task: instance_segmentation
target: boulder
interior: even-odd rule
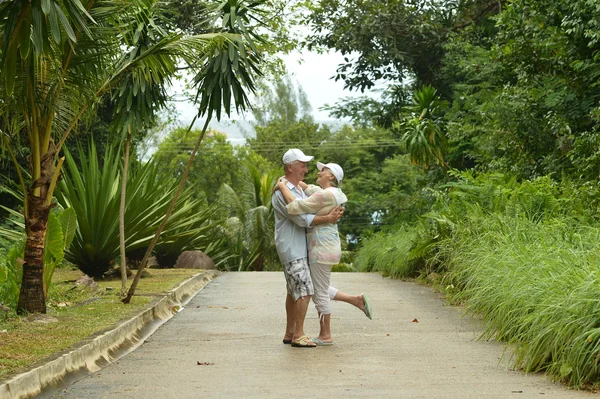
[[[207,255],[201,251],[195,251],[185,251],[180,254],[174,267],[177,268],[206,269],[204,270],[213,269],[217,269],[212,259]]]
[[[99,287],[92,277],[89,277],[88,275],[84,275],[80,277],[74,282],[74,285],[78,287],[82,287],[88,289],[92,292],[96,292],[97,291]]]

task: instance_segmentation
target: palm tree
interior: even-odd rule
[[[253,165],[246,164],[244,176],[236,191],[227,184],[223,184],[219,192],[219,198],[222,206],[229,208],[230,218],[226,224],[227,231],[226,235],[230,237],[232,248],[236,248],[238,253],[236,257],[238,271],[246,270],[261,271],[278,260],[274,242],[274,225],[273,210],[271,202],[272,190],[280,174],[280,171],[271,171],[267,173],[263,173]]]
[[[113,96],[117,103],[114,118],[112,125],[117,134],[125,137],[124,156],[121,185],[121,194],[119,212],[120,263],[122,285],[121,290],[121,296],[125,296],[127,286],[125,220],[126,197],[129,168],[129,161],[132,135],[149,127],[155,119],[157,111],[166,105],[168,99],[167,86],[177,70],[177,58],[166,54],[159,64],[143,62],[133,66],[117,85],[119,89],[114,92]],[[169,33],[154,22],[161,19],[163,10],[158,2],[146,2],[131,5],[131,21],[125,24],[137,26],[136,30],[124,36],[128,49],[125,58],[135,58],[140,56],[167,37]]]
[[[198,72],[198,93],[202,112],[212,115],[215,110],[220,118],[221,104],[229,112],[232,92],[238,107],[245,107],[247,99],[243,86],[252,88],[252,74],[257,72],[258,55],[243,44],[242,39],[227,32],[207,35],[185,36],[180,32],[165,32],[149,45],[138,47],[138,51],[132,51],[132,43],[126,39],[138,36],[140,9],[151,15],[159,0],[17,0],[0,2],[0,109],[0,134],[5,138],[0,141],[14,161],[24,199],[23,207],[27,238],[24,258],[22,286],[17,307],[18,312],[46,312],[43,288],[43,265],[44,243],[53,194],[63,161],[59,156],[62,147],[71,132],[85,113],[92,111],[101,100],[110,94],[119,99],[118,106],[124,107],[128,126],[138,126],[149,108],[136,105],[153,103],[152,90],[147,87],[149,81],[158,85],[165,83],[179,61],[184,61]],[[225,9],[239,9],[249,17],[257,3],[245,8],[240,0],[226,0],[220,6],[222,16]],[[27,173],[23,173],[14,153],[24,145],[30,155]],[[160,21],[154,20],[150,24],[160,25]],[[249,28],[246,37],[254,34]],[[23,136],[26,143],[20,143]]]
[[[447,170],[447,165],[444,159],[447,139],[445,134],[443,121],[440,115],[440,111],[445,105],[438,95],[436,89],[429,85],[425,85],[420,89],[415,91],[412,100],[412,105],[408,108],[412,112],[412,116],[407,118],[397,125],[403,133],[402,139],[406,146],[413,164],[424,166],[427,170],[431,165],[437,163]]]

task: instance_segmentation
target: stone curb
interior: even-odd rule
[[[110,363],[139,346],[143,341],[177,312],[181,306],[185,304],[211,281],[221,273],[215,270],[210,270],[198,274],[190,278],[171,290],[163,297],[147,307],[131,319],[124,321],[107,331],[102,332],[78,344],[72,349],[52,357],[43,364],[9,379],[0,385],[0,399],[19,399],[31,397],[40,394],[43,388],[55,384],[71,373],[92,372],[96,371],[103,365]],[[125,346],[129,350],[122,350]]]

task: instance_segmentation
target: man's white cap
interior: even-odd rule
[[[285,164],[290,164],[296,161],[307,162],[311,161],[315,158],[312,156],[308,156],[304,154],[301,150],[297,149],[289,149],[283,156],[282,160],[284,165]]]
[[[320,172],[323,168],[328,168],[337,180],[339,184],[343,178],[344,174],[344,173],[342,169],[338,164],[334,163],[330,163],[324,164],[320,162],[317,162],[317,167]]]

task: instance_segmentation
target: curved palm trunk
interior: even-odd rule
[[[205,135],[210,119],[210,115],[206,121],[202,130],[198,138],[195,146],[189,157],[187,165],[180,182],[164,218],[148,248],[138,268],[138,270],[127,294],[121,301],[126,304],[130,303],[131,299],[134,294],[136,288],[142,273],[148,262],[148,260],[157,242],[160,235],[168,222],[168,221],[176,203],[183,189],[192,164],[196,154]],[[191,130],[197,117],[197,114],[192,121],[188,129],[188,133]]]

